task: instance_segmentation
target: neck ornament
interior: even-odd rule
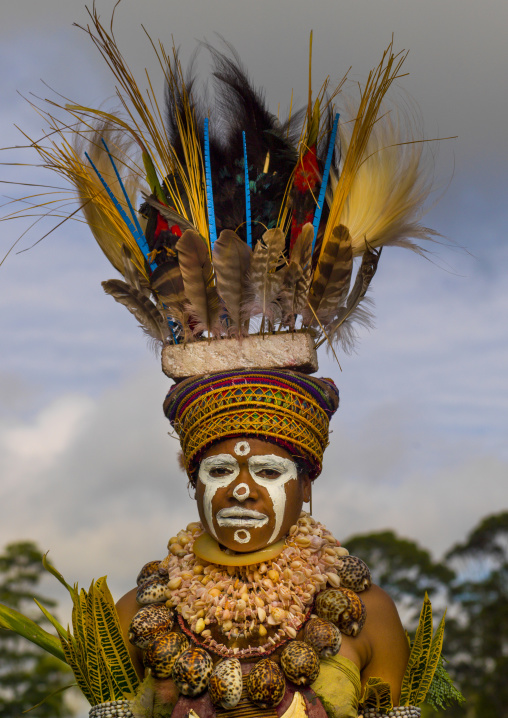
[[[203,532],[195,541],[193,545],[193,552],[197,558],[207,562],[225,566],[230,566],[239,567],[260,564],[265,561],[276,559],[282,551],[286,544],[285,539],[280,540],[263,549],[253,552],[240,553],[222,549],[217,541],[207,533]]]
[[[161,563],[161,568],[168,572],[167,605],[175,610],[179,616],[179,622],[198,638],[200,644],[218,655],[244,658],[267,655],[287,640],[295,638],[309,616],[316,594],[326,588],[339,586],[340,582],[337,571],[341,558],[348,553],[326,528],[303,512],[281,546],[275,545],[259,552],[244,555],[250,562],[238,565],[238,554],[227,554],[205,534],[200,524],[193,524],[169,541],[170,553]],[[276,547],[278,552],[271,559],[266,555],[260,560],[259,554]],[[225,564],[225,558],[235,560],[235,565]],[[215,555],[222,563],[211,562]]]

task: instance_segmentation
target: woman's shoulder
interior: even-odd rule
[[[364,604],[366,612],[366,621],[361,631],[356,637],[348,636],[343,636],[341,654],[353,661],[359,667],[363,686],[370,677],[378,677],[391,684],[393,700],[398,700],[400,687],[407,663],[409,652],[408,644],[403,627],[394,602],[387,592],[378,586],[374,584],[367,589],[358,594]]]
[[[129,616],[131,620],[140,607],[139,603],[136,600],[137,588],[135,587],[129,591],[125,594],[117,601],[116,606],[117,611],[120,617],[125,617]]]
[[[367,618],[365,626],[381,623],[386,624],[391,622],[401,627],[400,620],[396,606],[390,595],[383,589],[375,584],[372,584],[368,589],[358,594],[365,605],[367,614]]]
[[[144,672],[142,664],[142,659],[141,652],[133,645],[128,640],[128,634],[131,621],[134,616],[140,609],[140,605],[136,600],[137,588],[133,588],[118,600],[116,604],[116,608],[122,632],[127,642],[129,653],[139,675],[142,677]]]
[[[360,595],[365,605],[367,616],[364,628],[362,632],[364,641],[366,645],[366,661],[362,670],[362,683],[371,677],[379,677],[391,685],[394,703],[398,701],[401,682],[406,668],[409,655],[409,645],[397,609],[393,600],[386,591],[376,585],[372,586]]]

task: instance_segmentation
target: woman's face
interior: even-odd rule
[[[216,538],[221,545],[238,552],[251,552],[266,547],[286,535],[299,516],[304,502],[310,499],[310,481],[305,474],[298,476],[296,464],[288,452],[275,444],[255,438],[222,440],[206,452],[200,464],[196,492],[196,497],[200,518],[207,532]]]

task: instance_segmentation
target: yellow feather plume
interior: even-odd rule
[[[426,162],[425,144],[415,138],[422,137],[412,117],[394,108],[383,115],[374,126],[364,152],[364,158],[357,170],[340,216],[340,223],[348,228],[352,239],[353,256],[358,256],[366,250],[387,245],[402,245],[422,254],[421,248],[414,241],[431,239],[436,233],[420,224],[423,208],[432,187],[432,164]],[[332,192],[337,188],[337,178],[332,176],[331,181]],[[349,138],[342,136],[343,142],[347,147]]]
[[[142,252],[124,221],[120,218],[117,210],[88,161],[81,159],[86,151],[127,213],[129,210],[122,193],[107,154],[101,144],[101,137],[105,138],[121,174],[123,167],[127,169],[122,178],[126,191],[133,206],[136,207],[141,190],[146,188],[139,175],[132,168],[132,160],[135,153],[135,147],[129,135],[113,130],[107,122],[103,120],[90,139],[77,138],[76,147],[69,150],[66,170],[78,193],[84,216],[98,244],[110,262],[119,272],[124,273],[123,246],[127,246],[131,253],[131,259],[138,271],[148,280],[145,261]],[[139,216],[139,222],[143,223],[143,218]]]

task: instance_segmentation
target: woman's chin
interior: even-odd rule
[[[261,529],[257,528],[244,528],[240,527],[216,527],[216,537],[219,545],[227,549],[236,553],[248,553],[258,551],[267,547],[275,542],[272,538],[273,527],[266,526]]]

